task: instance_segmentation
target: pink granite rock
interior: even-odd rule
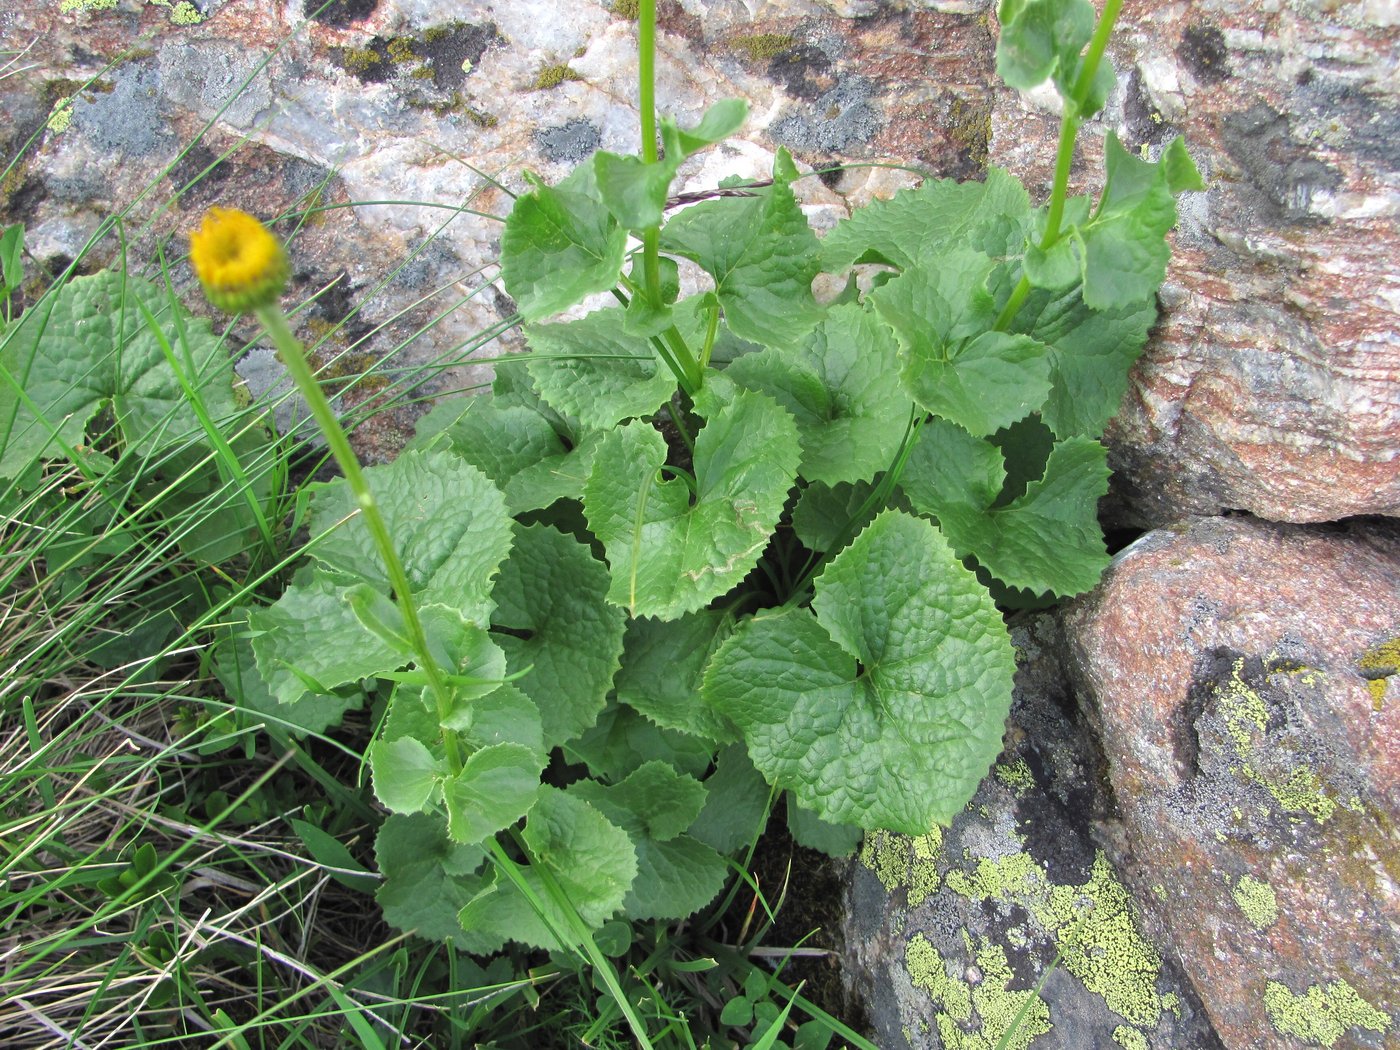
[[[1091,187],[1099,176],[1102,135],[1111,126],[1130,147],[1151,151],[1180,132],[1205,176],[1208,192],[1186,197],[1162,303],[1165,311],[1109,435],[1118,493],[1113,515],[1151,528],[1190,515],[1241,509],[1276,521],[1315,522],[1362,514],[1400,514],[1400,289],[1394,262],[1400,242],[1400,112],[1397,108],[1396,60],[1400,20],[1395,4],[1243,4],[1205,0],[1165,5],[1149,0],[1128,0],[1111,52],[1121,83],[1102,124],[1085,131],[1075,179]],[[1048,188],[1057,119],[1014,95],[994,108],[991,159]]]
[[[1080,692],[1099,725],[1123,828],[1118,866],[1169,937],[1224,1043],[1232,1048],[1391,1047],[1400,1035],[1400,988],[1394,972],[1400,949],[1400,659],[1400,530],[1373,525],[1325,529],[1282,526],[1231,517],[1151,533],[1120,554],[1101,586],[1062,615]]]

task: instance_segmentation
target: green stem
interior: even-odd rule
[[[1122,0],[1106,0],[1102,15],[1087,49],[1069,98],[1065,98],[1057,151],[1054,179],[1047,214],[1046,226],[1039,246],[1042,251],[1048,251],[1058,240],[1060,236],[1077,133],[1082,123],[1083,104],[1091,90],[1122,4]],[[1030,280],[1023,274],[994,323],[994,331],[1006,331],[1031,290]]]
[[[648,164],[657,163],[659,159],[656,124],[655,89],[655,46],[656,0],[639,0],[639,58],[638,69],[642,160]],[[642,230],[644,292],[651,307],[658,312],[664,308],[660,271],[659,250],[660,225]],[[703,383],[702,368],[676,328],[672,327],[661,335],[684,375],[677,376],[687,394],[693,396]]]
[[[307,404],[351,490],[364,523],[380,555],[420,666],[428,680],[440,722],[445,722],[451,714],[451,694],[442,671],[432,654],[413,597],[409,581],[377,503],[347,436],[310,368],[300,342],[291,330],[281,309],[275,303],[254,311],[279,350],[283,364]],[[450,769],[454,775],[462,770],[462,757],[456,732],[443,728],[445,747]]]

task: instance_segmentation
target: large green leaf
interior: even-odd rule
[[[1031,294],[1013,322],[1013,330],[1025,332],[1049,348],[1051,391],[1041,411],[1043,419],[1060,438],[1078,435],[1097,437],[1118,409],[1129,384],[1128,371],[1141,353],[1156,315],[1155,301],[1151,298],[1118,308],[1095,312],[1083,303],[1079,287],[1058,296],[1038,291]]]
[[[872,202],[838,224],[822,241],[823,268],[836,273],[858,262],[879,262],[905,269],[921,264],[936,269],[942,256],[953,249],[971,248],[994,258],[1017,252],[1024,241],[1030,214],[1029,196],[1020,182],[1002,169],[990,167],[984,182],[959,182],[949,179],[927,180],[916,190],[902,190],[889,200]]]
[[[1054,444],[1040,479],[1030,483],[1023,494],[1003,506],[994,506],[1002,491],[1005,474],[1002,454],[993,444],[975,437],[946,421],[934,420],[925,426],[901,478],[901,487],[918,510],[935,516],[958,555],[972,554],[994,577],[1013,587],[1065,596],[1079,593],[1094,586],[1109,561],[1096,512],[1098,500],[1107,493],[1108,472],[1105,449],[1095,440],[1078,436]]]
[[[755,841],[762,832],[766,823],[770,788],[754,766],[742,744],[733,744],[716,755],[713,770],[704,782],[707,792],[705,807],[689,829],[689,834],[722,854],[728,855]]]
[[[627,235],[601,200],[593,165],[581,165],[552,189],[533,179],[536,189],[517,198],[502,236],[501,277],[507,292],[515,299],[522,317],[529,321],[542,319],[576,304],[590,294],[614,288],[622,271]]]
[[[615,782],[624,778],[648,761],[664,761],[681,771],[697,777],[703,775],[713,759],[714,745],[709,741],[677,730],[664,728],[648,720],[632,708],[613,702],[600,715],[596,724],[582,735],[564,746],[564,752],[569,761],[585,763],[591,775],[606,782]]]
[[[1176,221],[1172,167],[1165,158],[1153,164],[1127,151],[1111,131],[1105,142],[1106,181],[1099,207],[1091,220],[1079,232],[1084,244],[1084,302],[1097,310],[1126,307],[1154,297],[1164,277],[1171,252],[1164,238]],[[1184,149],[1175,154],[1178,164]]]
[[[637,852],[638,874],[623,905],[628,917],[634,919],[684,918],[708,904],[718,893],[729,870],[717,851],[684,833],[702,812],[707,792],[698,780],[678,772],[665,762],[647,762],[618,784],[605,786],[593,781],[581,781],[570,787],[570,792],[589,801],[630,835]]]
[[[772,346],[794,346],[821,317],[821,311],[812,294],[811,283],[820,268],[820,246],[780,170],[776,170],[772,186],[752,190],[752,197],[726,197],[694,205],[674,216],[662,230],[662,249],[692,260],[712,276],[730,330],[739,337]]]
[[[628,834],[586,801],[552,787],[541,787],[539,797],[527,817],[523,835],[534,864],[517,869],[543,912],[544,920],[516,884],[498,869],[492,885],[465,905],[458,917],[476,951],[486,953],[511,940],[553,951],[576,942],[564,913],[535,865],[543,866],[588,928],[596,929],[621,907],[637,873],[637,856]]]
[[[144,454],[189,443],[208,445],[203,427],[181,384],[181,375],[199,394],[213,421],[226,423],[240,412],[234,397],[232,365],[226,349],[205,320],[172,316],[170,300],[148,281],[116,271],[72,279],[25,312],[0,340],[0,365],[10,378],[0,380],[0,477],[14,478],[38,457],[62,458],[63,448],[83,445],[87,424],[103,407],[110,407],[125,443]],[[172,365],[144,312],[155,317],[165,341],[174,352]]]
[[[536,408],[485,394],[442,401],[418,422],[415,437],[407,450],[447,448],[479,468],[501,489],[511,514],[546,508],[557,499],[580,497],[596,440],[586,440],[576,446],[565,441],[549,418]]]
[[[621,668],[615,681],[617,698],[662,727],[677,729],[718,744],[738,739],[732,724],[702,700],[699,688],[701,674],[712,652],[733,628],[733,616],[718,610],[698,610],[670,622],[641,617],[628,623]]]
[[[578,321],[526,327],[525,336],[535,354],[527,359],[527,367],[542,398],[558,411],[579,420],[587,428],[605,428],[630,418],[647,416],[657,411],[675,390],[675,378],[658,360],[648,339],[624,332],[624,311],[618,307],[594,311]]]
[[[274,697],[283,704],[299,701],[308,693],[318,694],[404,666],[411,657],[366,629],[357,619],[347,599],[348,589],[355,579],[315,566],[301,570],[274,605],[249,611],[252,644],[261,678]]]
[[[359,708],[364,702],[363,692],[348,689],[345,696],[332,693],[307,693],[290,702],[279,702],[258,666],[245,623],[253,610],[242,607],[224,615],[227,626],[215,650],[214,671],[228,695],[244,709],[273,726],[287,731],[296,736],[321,733],[338,724],[348,711]]]
[[[763,613],[742,624],[714,656],[702,686],[707,699],[740,726],[755,764],[774,785],[788,789],[826,821],[921,834],[960,811],[1000,750],[1003,722],[1009,709],[1014,658],[1001,618],[987,594],[929,522],[887,510],[830,563],[817,582],[813,608]]]
[[[511,547],[511,521],[501,493],[480,470],[447,451],[407,452],[390,464],[368,468],[365,472],[418,602],[450,605],[471,621],[483,625],[490,613],[492,580]],[[364,578],[386,590],[389,584],[378,551],[364,522],[359,520],[353,495],[342,479],[318,489],[312,503],[311,528],[313,538],[327,532],[310,547],[312,556],[340,573]]]
[[[390,815],[378,832],[375,843],[376,864],[384,880],[375,896],[388,923],[395,927],[433,940],[454,941],[468,948],[467,940],[457,918],[461,908],[485,886],[485,879],[477,874],[485,857],[481,847],[456,844],[449,839],[444,821],[437,815],[420,814],[402,815]]]
[[[903,382],[916,401],[927,411],[953,421],[978,435],[989,434],[1040,409],[1050,391],[1050,360],[1045,346],[1030,336],[991,331],[995,312],[987,281],[994,264],[989,258],[976,252],[958,251],[948,255],[945,270],[910,270],[870,294],[880,316],[893,328],[901,349]]]
[[[889,465],[907,424],[910,400],[901,388],[898,375],[897,346],[888,328],[873,314],[853,304],[834,308],[797,350],[770,349],[742,357],[728,367],[724,375],[745,387],[766,393],[792,414],[797,424],[802,450],[801,472],[804,478],[830,484],[866,480]]]
[[[634,422],[607,435],[598,449],[584,495],[585,512],[593,532],[605,546],[611,569],[609,600],[638,615],[672,619],[699,608],[737,584],[752,569],[772,533],[795,477],[800,452],[796,427],[790,415],[765,395],[731,388],[713,373],[695,399],[696,411],[707,423],[694,442],[695,497],[682,479],[657,480],[668,453],[663,436],[646,423]]]
[[[481,748],[467,758],[460,773],[444,780],[442,787],[448,818],[449,835],[456,843],[477,843],[508,827],[530,810],[540,790],[540,775],[546,762],[540,753],[517,743],[505,742]]]
[[[681,130],[673,119],[662,118],[661,133],[665,146],[664,158],[649,163],[636,156],[615,154],[603,151],[596,152],[592,160],[601,197],[622,226],[638,232],[662,223],[670,184],[681,165],[690,155],[731,135],[741,126],[747,114],[747,102],[729,98],[713,105],[694,129]]]
[[[607,600],[609,577],[606,567],[595,559],[587,546],[547,525],[516,526],[516,543],[494,590],[496,641],[505,652],[510,673],[529,671],[514,684],[537,704],[543,721],[545,741],[550,746],[569,740],[593,724],[605,704],[622,651],[626,615]]]

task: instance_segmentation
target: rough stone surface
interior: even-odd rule
[[[1400,1029],[1400,987],[1394,976],[1400,953],[1400,632],[1400,532],[1393,525],[1311,528],[1229,518],[1151,533],[1120,554],[1101,586],[1063,615],[1075,677],[1100,729],[1124,834],[1118,861],[1142,904],[1164,928],[1226,1045],[1234,1048],[1393,1047]]]
[[[847,974],[867,1001],[881,1050],[991,1049],[1010,1030],[1007,1048],[1045,1050],[1125,1047],[1161,1050],[1212,1050],[1220,1045],[1175,960],[1139,922],[1138,909],[1107,857],[1101,832],[1112,811],[1101,779],[1102,759],[1072,716],[1073,703],[1055,654],[1061,645],[1053,619],[1042,616],[1015,630],[1019,668],[1007,748],[971,803],[949,828],[918,838],[881,834],[868,837],[852,879],[846,930]]]

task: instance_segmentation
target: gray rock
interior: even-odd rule
[[[1081,1050],[1113,1047],[1212,1050],[1220,1045],[1175,960],[1143,927],[1130,892],[1116,873],[1101,837],[1113,810],[1100,778],[1102,759],[1067,713],[1067,686],[1055,654],[1060,645],[1053,620],[1041,616],[1015,630],[1019,669],[1006,750],[963,814],[947,829],[914,839],[881,833],[868,837],[851,880],[846,938],[846,976],[866,999],[881,1048],[992,1048],[1010,1029],[1009,1048]]]

